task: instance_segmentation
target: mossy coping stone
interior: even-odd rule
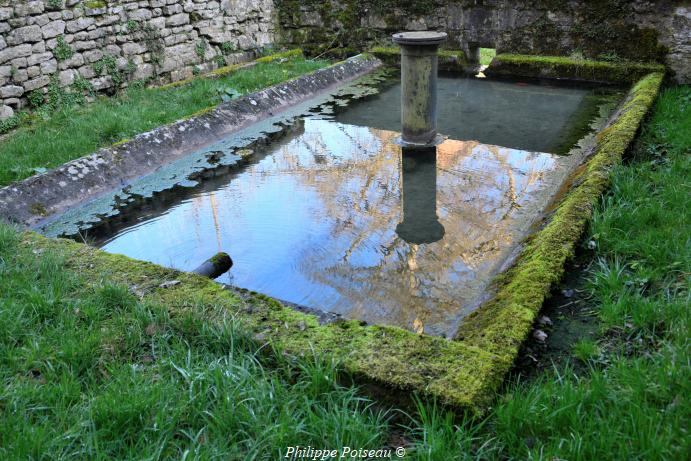
[[[440,68],[447,70],[464,70],[468,65],[466,57],[462,50],[456,50],[440,49],[437,54]],[[368,52],[375,56],[388,65],[397,66],[400,64],[400,48],[397,46],[386,47],[382,46],[377,46],[370,49]]]
[[[551,78],[588,81],[619,84],[630,84],[637,81],[647,74],[654,72],[665,73],[665,68],[662,64],[624,61],[599,61],[557,56],[542,56],[507,54],[498,54],[493,60],[489,66],[484,72],[487,77],[503,76],[537,78]]]
[[[467,317],[457,333],[456,339],[468,345],[504,358],[503,373],[508,371],[518,353],[519,348],[532,329],[533,323],[553,285],[561,279],[566,261],[573,256],[578,242],[599,198],[609,185],[611,169],[621,162],[624,153],[636,134],[645,115],[654,102],[665,74],[655,72],[647,75],[634,85],[606,127],[597,134],[594,150],[588,161],[572,175],[567,184],[569,190],[564,191],[561,201],[553,206],[553,213],[547,225],[530,237],[513,267],[494,281],[496,292],[495,296]]]
[[[621,161],[622,155],[634,137],[643,118],[655,99],[663,78],[663,73],[651,73],[634,85],[606,128],[599,133],[592,157],[572,178],[571,188],[556,207],[550,222],[529,240],[514,266],[496,281],[496,296],[467,318],[455,340],[416,334],[399,328],[370,325],[354,320],[344,320],[322,325],[315,316],[296,311],[264,295],[254,294],[246,298],[206,278],[109,253],[65,239],[49,239],[32,232],[24,233],[24,243],[35,249],[52,249],[64,254],[69,267],[94,283],[104,280],[129,286],[145,299],[168,307],[171,316],[202,309],[209,322],[222,321],[224,316],[233,315],[260,345],[269,345],[264,350],[288,355],[319,354],[335,359],[343,371],[358,381],[408,393],[416,393],[437,399],[441,403],[464,409],[475,415],[482,414],[490,404],[506,373],[512,365],[551,286],[562,277],[565,261],[573,255],[575,247],[598,199],[609,183],[609,170]],[[181,282],[176,284],[164,284],[174,280]]]

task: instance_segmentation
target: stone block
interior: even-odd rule
[[[151,10],[142,8],[131,12],[129,13],[128,18],[131,20],[139,21],[143,21],[151,19],[153,15],[152,14]]]
[[[39,14],[44,12],[45,6],[42,0],[24,1],[20,0],[20,1],[15,2],[14,12],[16,16],[27,16]]]
[[[181,14],[176,14],[167,18],[166,21],[166,26],[171,27],[180,26],[185,24],[189,24],[190,20],[189,19],[189,15],[185,13],[179,13]]]
[[[0,7],[0,21],[4,21],[13,17],[13,9],[10,7]]]
[[[147,79],[154,75],[154,66],[151,64],[145,63],[147,64],[142,64],[138,66],[132,77],[134,80],[138,80]]]
[[[42,33],[44,39],[56,37],[63,34],[65,30],[65,25],[66,25],[65,21],[61,20],[57,20],[47,23],[42,29]]]
[[[83,17],[67,22],[66,25],[66,30],[71,33],[74,33],[86,29],[90,26],[94,24],[95,22],[94,18],[88,17]]]
[[[43,14],[43,15],[36,16],[29,18],[28,23],[29,25],[33,24],[42,27],[44,26],[51,21],[47,14]]]
[[[11,106],[6,105],[2,105],[0,108],[0,120],[5,120],[14,116],[14,111]]]
[[[77,69],[80,75],[84,78],[89,79],[93,78],[96,74],[91,65],[86,65]]]
[[[103,52],[99,49],[93,49],[95,50],[84,51],[86,52],[82,53],[84,60],[84,62],[88,63],[92,63],[97,61],[103,57]]]
[[[36,66],[32,66],[26,69],[28,77],[31,79],[41,75],[41,70],[40,68],[37,64]]]
[[[84,58],[82,54],[76,53],[74,55],[67,59],[59,63],[58,67],[62,70],[79,67],[84,64]]]
[[[58,64],[57,60],[53,59],[49,60],[51,61],[47,61],[40,64],[40,68],[42,73],[45,74],[51,74],[57,71]]]
[[[58,79],[61,86],[65,87],[71,85],[77,77],[78,73],[75,69],[69,69],[62,71],[58,74]]]
[[[129,42],[122,45],[122,51],[125,56],[136,55],[144,52],[144,48],[139,44],[134,42]]]
[[[49,76],[44,75],[27,81],[23,84],[25,91],[32,91],[43,87],[49,84],[50,80]]]
[[[17,85],[6,85],[0,89],[0,98],[4,99],[9,98],[21,97],[24,93],[24,87]]]
[[[25,43],[32,43],[40,41],[42,39],[42,35],[41,28],[37,25],[31,25],[30,26],[20,27],[11,31],[6,40],[9,45],[17,45]]]
[[[45,52],[43,53],[33,54],[27,58],[27,65],[31,66],[39,64],[50,60],[53,59],[53,54],[49,52]]]
[[[16,70],[12,78],[13,82],[20,83],[24,82],[29,79],[27,70],[26,69],[19,69],[21,70]]]
[[[32,51],[32,46],[29,44],[23,44],[18,46],[8,47],[0,51],[0,64],[15,59],[19,57],[25,57],[30,55]]]

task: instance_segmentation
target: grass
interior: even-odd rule
[[[336,384],[336,365],[309,355],[295,364],[275,358],[268,362],[237,327],[232,318],[216,323],[206,322],[202,311],[172,317],[165,306],[143,303],[126,287],[107,282],[88,283],[75,272],[66,269],[61,255],[52,251],[37,255],[19,242],[20,234],[5,226],[0,226],[0,372],[3,389],[0,399],[0,459],[150,459],[169,458],[278,459],[288,445],[380,447],[383,443],[388,415],[356,395],[354,388]]]
[[[576,357],[589,358],[605,352],[605,365],[593,365],[588,372],[579,376],[568,368],[544,376],[536,383],[517,385],[503,397],[494,411],[492,426],[503,451],[513,457],[531,459],[684,459],[689,453],[689,440],[686,434],[691,408],[688,397],[691,393],[691,375],[689,367],[689,277],[691,266],[689,183],[691,160],[688,154],[691,149],[691,87],[686,86],[664,90],[628,162],[613,169],[611,190],[603,199],[594,216],[587,241],[596,241],[598,262],[590,275],[590,289],[601,320],[601,345],[582,342],[576,346]]]
[[[96,102],[85,105],[63,105],[43,118],[36,115],[34,122],[10,132],[0,144],[0,186],[23,179],[45,169],[54,168],[68,161],[88,154],[98,149],[129,138],[157,127],[191,115],[221,102],[224,98],[237,96],[261,89],[329,65],[327,61],[316,61],[293,57],[285,62],[261,62],[252,67],[240,69],[235,72],[217,79],[197,78],[183,85],[165,88],[149,88],[135,86],[124,91],[116,97],[101,97]]]
[[[587,362],[586,368],[558,367],[530,382],[510,383],[484,421],[459,418],[431,402],[418,401],[411,414],[376,407],[352,386],[338,384],[338,366],[306,351],[305,358],[289,359],[279,352],[264,355],[232,317],[213,321],[202,304],[181,312],[137,298],[130,287],[86,277],[67,263],[59,251],[39,251],[21,243],[22,234],[0,224],[0,408],[0,458],[170,459],[175,458],[280,459],[288,446],[380,448],[405,444],[411,460],[505,459],[686,459],[691,449],[687,432],[690,413],[691,377],[689,365],[689,275],[691,271],[689,181],[691,138],[691,86],[664,90],[627,163],[612,170],[612,188],[597,208],[584,245],[594,241],[596,261],[589,275],[590,298],[600,317],[601,336],[574,345],[573,358]]]

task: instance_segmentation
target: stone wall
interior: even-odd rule
[[[174,81],[227,64],[251,59],[262,48],[274,43],[274,8],[271,0],[0,0],[0,120],[9,117],[16,109],[25,105],[34,91],[46,92],[52,83],[64,87],[77,84],[78,88],[88,88],[88,83],[97,91],[107,91],[136,80]]]
[[[501,52],[562,55],[577,53],[594,58],[619,58],[665,62],[680,82],[691,82],[691,6],[686,2],[667,0],[535,0],[406,0],[0,0],[0,120],[7,118],[30,100],[40,100],[40,92],[46,92],[50,86],[88,88],[90,84],[95,91],[110,91],[136,80],[175,81],[224,65],[250,59],[263,47],[279,42],[304,47],[313,51],[339,46],[357,52],[373,42],[382,41],[390,45],[389,34],[402,30],[444,29],[451,36],[447,47],[463,49],[472,60],[480,46],[497,48]]]
[[[498,52],[557,55],[581,54],[587,58],[626,59],[665,62],[680,82],[691,82],[691,8],[688,1],[604,0],[410,0],[406,1],[384,0],[274,0],[284,41],[319,50],[333,46],[350,47],[354,50],[373,42],[381,41],[391,45],[390,34],[402,30],[444,30],[450,35],[447,47],[463,49],[470,58],[476,57],[478,47],[497,48]]]

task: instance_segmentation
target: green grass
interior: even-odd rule
[[[586,374],[577,375],[568,368],[543,377],[536,383],[516,386],[504,396],[494,411],[491,426],[505,454],[512,457],[541,459],[685,459],[691,449],[686,431],[691,409],[688,397],[691,393],[691,373],[689,367],[689,275],[691,271],[690,177],[691,173],[691,86],[664,90],[628,162],[612,171],[612,190],[604,197],[594,216],[588,240],[596,241],[598,261],[590,277],[591,300],[599,309],[602,331],[601,340],[606,343],[606,365],[593,365]],[[589,358],[599,353],[597,345],[580,342],[575,351],[576,357]]]
[[[0,396],[0,459],[167,459],[219,457],[223,459],[278,459],[288,445],[382,447],[388,415],[372,408],[369,402],[357,396],[354,388],[336,384],[336,366],[310,354],[296,363],[274,358],[269,361],[248,341],[231,317],[214,324],[206,322],[202,311],[172,317],[164,306],[143,303],[126,287],[107,283],[88,283],[73,271],[67,270],[60,254],[49,252],[38,255],[19,243],[20,234],[5,226],[0,227],[0,375],[3,390]]]
[[[496,49],[488,48],[480,48],[480,64],[485,66],[490,64],[492,60],[496,55]]]
[[[411,460],[508,459],[686,459],[691,450],[687,433],[690,414],[691,376],[689,365],[689,275],[691,271],[689,184],[691,139],[691,86],[664,90],[628,161],[612,171],[612,188],[597,208],[585,242],[595,241],[596,261],[589,275],[590,301],[600,316],[601,334],[598,340],[577,342],[572,356],[587,363],[587,368],[561,367],[532,381],[509,384],[484,421],[460,419],[430,402],[419,402],[410,414],[377,408],[350,386],[338,384],[338,365],[306,352],[304,359],[285,358],[281,353],[263,354],[232,318],[212,321],[205,305],[190,306],[188,311],[170,312],[167,307],[140,300],[129,287],[85,278],[56,251],[35,251],[20,242],[21,234],[0,224],[0,459],[56,458],[119,459],[280,459],[287,446],[380,448],[405,443]]]
[[[8,134],[0,144],[0,186],[25,178],[44,168],[49,169],[135,135],[188,116],[221,102],[223,96],[229,93],[238,95],[248,93],[298,76],[326,66],[328,62],[294,58],[284,62],[262,62],[252,67],[242,69],[218,79],[200,78],[194,79],[183,85],[164,88],[144,88],[137,86],[126,90],[115,98],[101,97],[96,102],[85,105],[66,105],[42,118],[37,115],[35,121]]]

